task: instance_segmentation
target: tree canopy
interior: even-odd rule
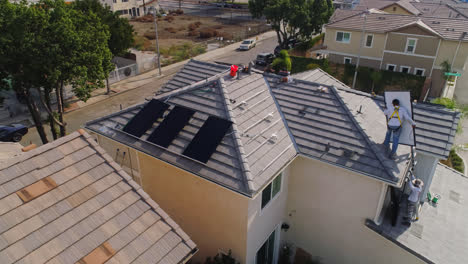
[[[331,0],[249,0],[249,9],[253,17],[258,18],[264,17],[271,23],[272,27],[276,32],[280,46],[286,48],[291,39],[309,40],[316,34],[321,32],[322,25],[326,23],[334,10],[333,5]]]

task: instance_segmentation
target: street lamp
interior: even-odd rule
[[[363,46],[365,31],[366,28],[367,14],[370,12],[367,10],[360,16],[364,18],[364,21],[362,29],[361,38],[359,49],[358,56],[356,64],[354,76],[352,85],[352,89],[355,89],[355,84],[356,82],[358,69],[360,61],[362,46]]]
[[[154,6],[150,6],[148,10],[149,13],[153,15],[155,28],[156,43],[157,57],[158,63],[159,75],[162,75],[161,69],[160,56],[159,45],[158,38],[157,21],[157,11],[155,7]]]

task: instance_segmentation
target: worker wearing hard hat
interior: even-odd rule
[[[388,151],[389,148],[390,138],[393,134],[393,142],[391,151],[388,158],[395,159],[399,141],[400,134],[402,129],[401,128],[404,121],[408,122],[412,125],[413,129],[416,125],[416,124],[410,116],[408,112],[405,108],[400,107],[399,99],[394,99],[391,106],[383,112],[385,113],[387,120],[387,131],[384,143],[384,145]]]

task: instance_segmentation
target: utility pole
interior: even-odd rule
[[[157,23],[157,17],[156,12],[157,14],[156,8],[153,6],[152,5],[149,9],[153,14],[154,19],[156,42],[156,46],[157,56],[158,64],[159,74],[161,77],[162,73],[161,71],[160,54],[158,38]]]
[[[359,49],[358,56],[356,64],[354,76],[352,85],[352,89],[355,89],[355,85],[357,77],[358,68],[360,63],[361,52],[364,40],[365,34],[365,30],[367,18],[368,11],[366,10],[361,16],[365,17],[364,18],[364,21],[362,29],[361,38]]]

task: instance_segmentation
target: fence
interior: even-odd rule
[[[137,63],[126,66],[127,67],[118,68],[110,73],[109,76],[109,84],[115,83],[128,78],[139,74],[139,68]]]

